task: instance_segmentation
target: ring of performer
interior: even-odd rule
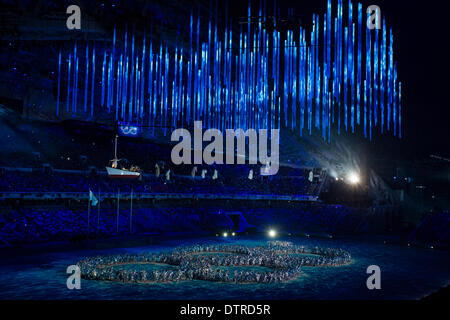
[[[161,253],[120,254],[116,255],[89,257],[77,263],[84,279],[108,281],[119,281],[127,283],[140,283],[171,282],[197,280],[220,282],[245,283],[275,283],[291,281],[302,274],[301,267],[341,266],[351,263],[351,256],[347,251],[337,248],[308,247],[296,245],[289,242],[277,241],[271,241],[265,246],[250,247],[238,245],[199,245],[175,248],[172,252]],[[131,265],[141,265],[145,264],[162,264],[174,267],[176,269],[160,270],[142,270],[138,271],[122,268]],[[263,267],[271,269],[267,271],[252,270],[228,270],[229,267]]]

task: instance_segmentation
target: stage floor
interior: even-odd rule
[[[371,243],[356,240],[328,239],[312,239],[291,237],[280,239],[302,245],[341,248],[350,252],[352,256],[352,263],[346,266],[334,267],[303,267],[304,274],[292,281],[285,283],[259,284],[246,284],[218,283],[202,281],[191,281],[171,283],[139,284],[126,284],[118,282],[104,282],[81,279],[81,290],[68,290],[66,284],[67,277],[66,268],[89,256],[123,253],[158,252],[170,250],[178,246],[206,243],[225,243],[245,245],[264,245],[269,239],[246,237],[237,237],[228,239],[214,238],[187,239],[182,241],[170,239],[162,240],[158,244],[142,247],[101,250],[89,250],[42,254],[25,257],[8,259],[0,265],[0,299],[171,299],[262,299],[266,300],[277,299],[418,299],[450,284],[450,252],[428,249]],[[378,265],[381,269],[381,290],[368,290],[366,284],[367,277],[366,270],[369,265]]]

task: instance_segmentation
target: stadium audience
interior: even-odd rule
[[[250,180],[245,176],[227,175],[221,174],[219,177],[216,168],[211,176],[206,174],[206,169],[202,169],[202,177],[175,175],[174,171],[168,168],[162,180],[158,175],[146,174],[139,180],[110,179],[105,174],[98,174],[82,171],[70,173],[53,171],[46,173],[42,171],[28,172],[13,170],[0,170],[0,193],[15,192],[33,192],[37,193],[54,192],[87,192],[91,190],[106,192],[130,192],[132,188],[135,193],[191,193],[214,194],[285,195],[316,195],[317,189],[313,188],[305,177],[274,177],[255,176]]]

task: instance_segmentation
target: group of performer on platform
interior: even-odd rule
[[[301,266],[341,266],[349,263],[351,259],[350,253],[338,248],[311,248],[280,242],[270,242],[267,246],[250,247],[238,245],[200,245],[177,248],[168,253],[156,253],[124,254],[86,258],[78,263],[82,273],[82,278],[96,280],[130,282],[142,283],[149,282],[167,282],[193,280],[202,280],[220,282],[247,283],[274,283],[290,281],[298,277],[302,273]],[[166,265],[176,267],[163,270],[131,270],[123,267],[130,265],[142,265],[144,264]],[[262,271],[253,269],[243,270],[242,267],[263,267],[271,269]],[[228,270],[233,267],[239,267],[241,270]]]

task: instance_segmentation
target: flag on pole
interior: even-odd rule
[[[93,206],[96,206],[98,202],[98,201],[94,194],[90,189],[89,191],[89,200]]]

